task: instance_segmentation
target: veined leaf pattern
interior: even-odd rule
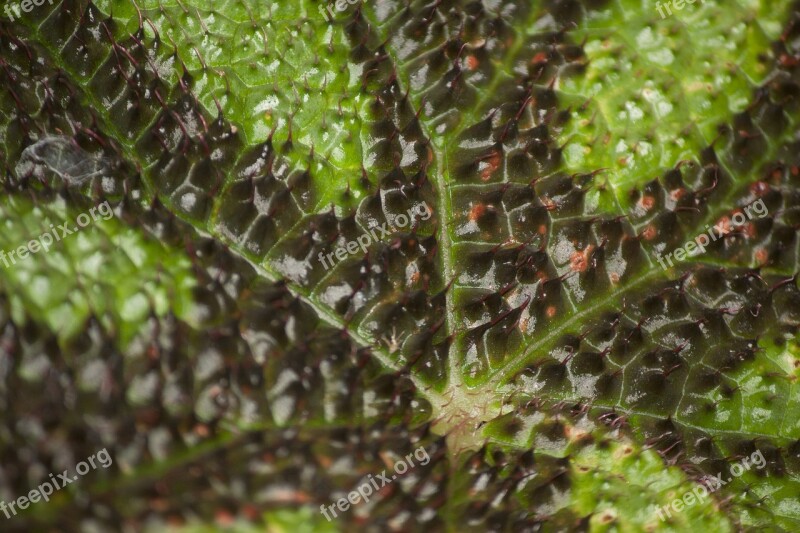
[[[800,6],[787,0],[688,3],[662,19],[655,3],[641,1],[397,0],[336,4],[248,0],[65,0],[30,8],[0,22],[0,156],[4,162],[2,250],[13,249],[106,200],[116,217],[85,228],[48,251],[0,268],[0,499],[10,501],[104,446],[116,461],[7,522],[10,531],[260,528],[275,530],[518,531],[795,530],[800,524],[800,372],[798,271]],[[318,512],[422,445],[432,459],[329,523]],[[657,510],[757,451],[767,462],[661,522]],[[724,232],[703,253],[661,268],[661,259],[712,227]],[[765,212],[734,228],[733,217],[757,201]]]

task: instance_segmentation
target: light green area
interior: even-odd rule
[[[163,41],[179,43],[180,64],[167,55],[157,60],[163,77],[170,84],[176,84],[184,66],[194,80],[194,92],[201,104],[215,117],[219,105],[225,117],[241,127],[249,145],[265,142],[271,135],[275,147],[282,147],[291,136],[292,148],[283,152],[295,169],[310,170],[319,200],[314,211],[323,210],[333,203],[341,215],[347,207],[341,194],[350,187],[354,201],[363,197],[364,191],[358,182],[362,171],[362,143],[371,141],[363,131],[362,116],[368,113],[366,95],[361,93],[361,67],[348,60],[352,47],[341,28],[328,24],[313,2],[258,2],[235,0],[216,2],[182,2],[146,0],[136,4],[154,26],[145,25],[146,38],[154,38],[153,26]],[[102,11],[114,13],[122,37],[138,28],[139,14],[131,3],[102,0],[96,3]]]
[[[602,449],[592,447],[586,448],[573,457],[570,472],[573,480],[571,499],[574,508],[583,515],[591,514],[590,530],[594,532],[681,531],[709,531],[720,533],[734,530],[724,514],[718,511],[713,497],[693,498],[693,492],[699,485],[686,479],[684,474],[677,466],[665,467],[662,458],[651,450],[643,451],[631,443],[623,441]],[[685,498],[687,502],[694,502],[677,512],[670,506],[673,500]]]
[[[585,42],[588,69],[584,75],[559,79],[560,107],[571,107],[574,116],[555,142],[564,146],[564,170],[569,173],[605,170],[597,177],[595,195],[608,183],[623,204],[627,191],[655,178],[683,159],[693,159],[715,138],[718,128],[747,106],[767,71],[769,44],[779,34],[787,2],[716,3],[709,0],[662,21],[650,2],[611,2],[609,8],[593,13],[585,24],[569,34],[574,42]],[[194,77],[197,98],[211,112],[219,102],[225,116],[241,127],[249,145],[265,141],[274,130],[273,141],[280,147],[292,136],[293,144],[284,154],[295,168],[310,168],[319,198],[312,212],[321,212],[334,201],[340,214],[366,194],[356,183],[363,167],[371,171],[374,161],[364,160],[364,147],[376,142],[363,127],[370,99],[360,93],[361,68],[349,60],[353,47],[341,26],[329,25],[311,2],[177,2],[150,1],[139,5],[164,42],[175,43],[185,66]],[[90,313],[99,317],[108,329],[119,331],[124,345],[138,330],[151,311],[160,316],[170,310],[191,322],[191,263],[180,250],[168,249],[114,220],[94,223],[49,252],[0,272],[4,284],[13,289],[13,307],[34,313],[65,339],[81,330]],[[637,531],[655,524],[655,510],[693,487],[677,468],[667,468],[653,451],[642,452],[629,443],[605,449],[589,448],[575,455],[570,467],[575,479],[569,505],[578,514],[591,515],[592,530]],[[781,348],[765,342],[766,355],[739,370],[740,403],[688,421],[700,428],[797,439],[800,429],[794,422],[800,406],[795,388],[797,345]],[[78,214],[59,202],[46,208],[7,199],[2,205],[6,227],[0,239],[5,250],[41,233],[48,224],[72,220]],[[675,516],[674,530],[728,531],[729,525],[708,499]],[[276,512],[267,520],[276,531],[302,531],[301,527],[327,527],[312,510]],[[790,495],[799,482],[769,477],[757,491],[780,495],[780,512],[790,525],[800,519],[800,509],[792,506]],[[129,3],[100,1],[99,9],[114,13],[120,37],[138,28],[138,13]],[[790,377],[770,393],[789,400],[786,410],[764,408],[763,374],[778,371]],[[182,67],[162,57],[157,61],[166,81],[176,83]],[[587,204],[613,211],[611,199],[589,195]],[[449,194],[445,176],[436,176],[439,193]],[[352,190],[354,203],[342,205],[342,192]],[[469,407],[477,409],[487,397],[476,394]],[[441,207],[444,219],[453,216],[446,201]],[[720,399],[715,390],[705,396],[714,403]],[[154,38],[153,27],[145,26],[146,38]],[[481,89],[490,93],[496,86],[491,83]],[[433,142],[441,150],[447,140]],[[441,242],[445,255],[450,242]],[[214,525],[196,530],[218,530]]]
[[[573,425],[566,420],[559,421],[565,438],[552,441],[546,427],[554,421],[539,411],[521,417],[524,422],[516,437],[540,454],[540,464],[545,462],[541,458],[569,458],[570,491],[558,500],[558,508],[550,509],[551,514],[567,508],[581,517],[589,517],[590,531],[636,532],[641,531],[699,531],[705,529],[716,532],[733,531],[728,515],[719,511],[713,497],[702,498],[680,512],[662,513],[663,521],[657,512],[699,486],[696,482],[688,480],[685,473],[677,466],[665,466],[663,459],[652,449],[646,449],[619,433],[601,434],[583,421]],[[513,438],[510,442],[502,436],[504,421],[520,414],[510,413],[491,422],[486,431],[494,441],[509,446],[514,446]],[[522,505],[532,505],[536,503],[522,500]]]
[[[710,0],[685,7],[662,19],[652,2],[630,1],[611,1],[608,8],[591,12],[586,23],[572,34],[575,43],[585,41],[584,49],[587,57],[586,74],[564,78],[558,86],[565,106],[569,104],[574,113],[568,126],[559,137],[559,143],[564,145],[564,160],[569,172],[589,172],[603,168],[596,185],[610,184],[624,206],[627,192],[656,178],[683,160],[698,161],[701,150],[712,144],[719,134],[717,127],[728,125],[735,114],[744,111],[753,99],[753,92],[764,81],[772,62],[770,43],[780,35],[789,1],[721,2]]]
[[[23,324],[25,313],[38,317],[63,341],[86,329],[86,320],[92,316],[100,320],[103,327],[118,334],[121,346],[125,346],[142,327],[150,315],[161,316],[171,312],[181,319],[192,322],[192,290],[195,284],[191,262],[182,250],[171,249],[113,217],[107,219],[97,210],[97,219],[62,239],[58,225],[67,224],[68,230],[78,228],[77,217],[84,212],[69,206],[60,198],[49,204],[33,204],[28,200],[16,197],[6,197],[0,203],[1,232],[0,247],[8,256],[10,251],[26,245],[32,240],[49,240],[44,234],[50,234],[53,245],[21,260],[0,262],[0,284],[6,291],[17,322]],[[56,242],[53,230],[61,240]]]

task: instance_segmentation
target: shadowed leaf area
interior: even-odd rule
[[[550,532],[555,531],[797,531],[800,527],[800,239],[800,4],[787,0],[749,0],[667,3],[632,0],[385,0],[332,4],[306,0],[168,0],[24,2],[0,12],[0,502],[0,531],[286,531]],[[21,505],[17,499],[105,448],[114,463],[92,469],[44,500]],[[108,216],[88,217],[105,204]]]

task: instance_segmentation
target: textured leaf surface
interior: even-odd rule
[[[106,446],[116,462],[7,523],[21,530],[219,528],[264,523],[273,531],[302,529],[564,531],[795,529],[800,525],[800,366],[798,294],[800,11],[791,1],[701,2],[662,20],[650,2],[386,1],[349,5],[329,25],[316,2],[155,1],[46,4],[0,27],[0,135],[5,172],[1,210],[7,222],[0,245],[9,250],[106,199],[115,206],[115,219],[96,223],[50,251],[0,272],[1,497],[7,501]],[[432,458],[329,524],[316,512],[422,445]],[[655,510],[758,450],[767,467],[749,471],[706,499],[660,523]],[[657,260],[716,224],[728,229],[735,214],[759,199],[767,212],[709,244],[705,253],[662,269]],[[50,137],[63,153],[84,153],[92,172],[59,158],[42,170],[25,164],[36,142]],[[338,259],[335,251],[384,223],[391,231]]]

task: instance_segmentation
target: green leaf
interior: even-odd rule
[[[787,0],[688,3],[662,18],[656,5],[638,1],[387,1],[342,4],[327,21],[325,5],[314,1],[80,1],[38,6],[0,25],[0,155],[4,164],[1,247],[7,251],[103,202],[113,204],[115,217],[92,224],[50,250],[0,271],[1,497],[7,502],[106,446],[115,466],[95,472],[11,520],[24,529],[221,528],[433,530],[795,530],[800,524],[799,354],[800,294],[798,287],[800,8]],[[422,447],[431,458],[328,523],[319,512]],[[673,501],[757,452],[766,460],[679,513]],[[712,227],[725,229],[692,258],[675,253]],[[674,509],[663,523],[656,511]]]

